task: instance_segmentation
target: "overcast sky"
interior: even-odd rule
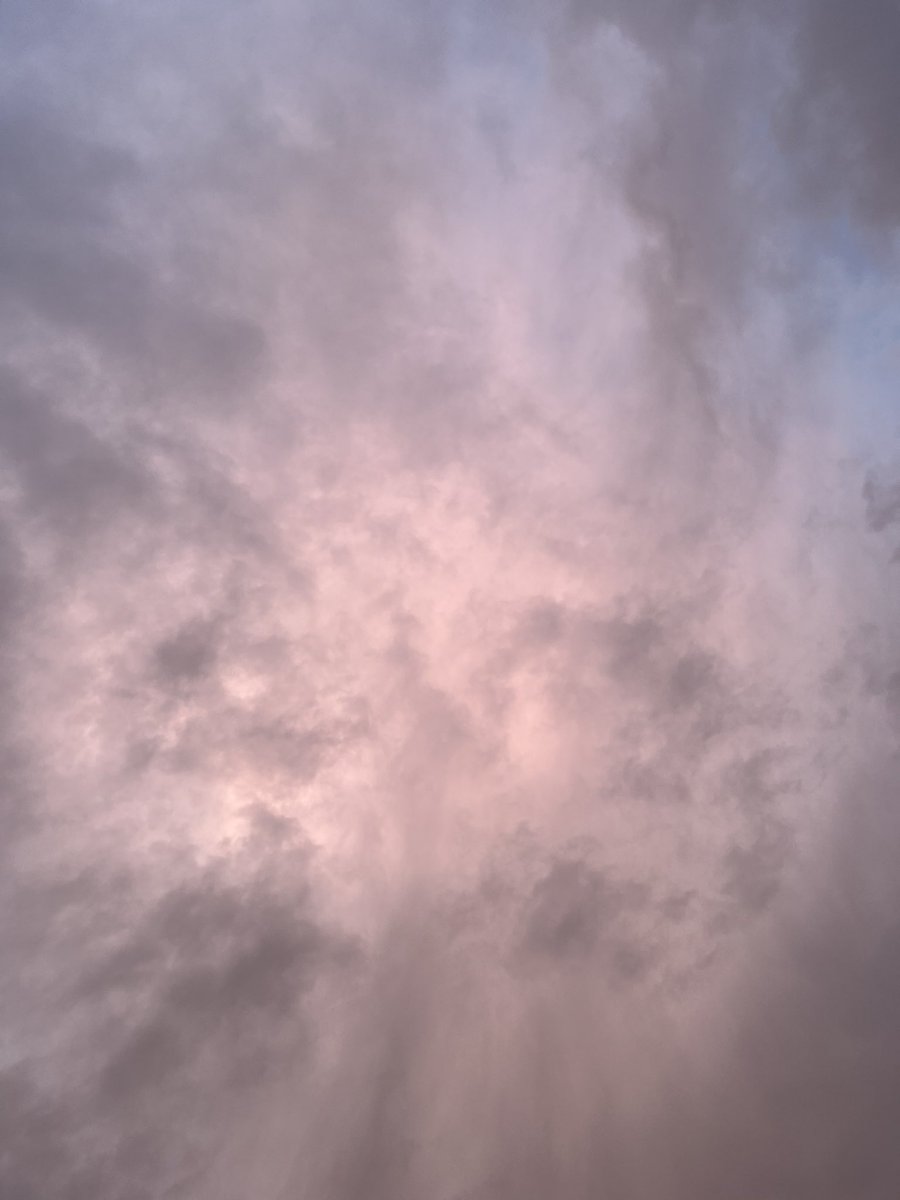
[[[0,1190],[3,1200],[897,1200],[900,1173],[900,4],[882,0],[3,0],[0,12]]]

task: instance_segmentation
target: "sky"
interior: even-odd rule
[[[4,0],[0,27],[0,1196],[21,1200],[895,1200],[900,1174],[900,301],[900,9],[895,0],[177,0]]]

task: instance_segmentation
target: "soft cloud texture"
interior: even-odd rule
[[[896,873],[900,650],[895,605],[900,537],[897,424],[898,11],[894,3],[518,0],[493,5],[189,0],[146,6],[11,3],[0,13],[0,544],[2,892],[0,1021],[0,1195],[11,1200],[660,1200],[894,1200],[900,1175],[900,948]]]

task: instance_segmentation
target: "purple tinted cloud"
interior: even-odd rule
[[[0,1194],[13,1200],[502,1200],[891,1199],[896,1194],[900,972],[896,873],[900,645],[895,613],[899,463],[890,373],[863,361],[859,328],[874,295],[891,329],[898,225],[897,20],[891,3],[708,4],[705,0],[427,5],[280,3],[43,6],[10,2],[3,11],[0,111],[0,860]]]

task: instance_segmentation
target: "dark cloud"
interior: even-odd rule
[[[359,960],[352,939],[328,929],[314,916],[307,884],[307,858],[281,832],[277,845],[245,843],[251,873],[241,882],[239,862],[226,863],[171,884],[156,902],[135,892],[134,881],[112,890],[110,880],[81,877],[66,891],[32,888],[33,928],[19,954],[39,952],[56,959],[55,995],[36,998],[64,1024],[80,1013],[78,1038],[70,1045],[67,1065],[38,1084],[18,1067],[5,1076],[3,1185],[24,1196],[78,1196],[89,1185],[105,1196],[188,1194],[197,1181],[199,1149],[209,1154],[220,1123],[229,1124],[268,1077],[292,1073],[310,1057],[306,1008],[310,989],[330,974],[345,975]],[[81,932],[77,952],[63,944],[64,927]],[[19,903],[20,920],[27,916],[24,890]]]
[[[174,684],[193,681],[206,675],[214,668],[217,655],[215,629],[204,623],[190,622],[162,641],[155,649],[154,656],[157,669],[162,681]]]
[[[885,482],[871,474],[866,479],[863,489],[869,527],[874,533],[880,533],[892,526],[900,520],[900,484]]]
[[[792,147],[808,169],[809,195],[814,199],[850,204],[865,221],[881,227],[895,228],[900,218],[900,141],[892,114],[900,101],[900,91],[893,59],[900,37],[900,13],[890,0],[866,0],[851,11],[836,0],[817,0],[801,6],[803,17],[795,43],[801,75],[795,102]]]
[[[562,860],[555,863],[537,884],[531,897],[522,946],[528,953],[557,960],[576,958],[589,954],[594,950],[598,939],[622,912],[632,907],[642,899],[640,890],[633,887],[610,884],[600,872],[580,860]]]
[[[256,375],[265,344],[262,331],[241,316],[210,312],[163,285],[152,265],[130,251],[121,216],[145,177],[134,157],[126,151],[94,141],[58,113],[9,106],[0,125],[0,153],[4,182],[0,200],[3,233],[0,239],[0,293],[9,320],[22,310],[40,317],[56,330],[82,336],[141,374],[143,389],[186,388],[222,394],[248,384]]]
[[[67,415],[47,397],[7,370],[0,371],[0,442],[9,472],[17,477],[21,491],[23,514],[43,520],[58,534],[83,537],[89,529],[147,502],[151,497],[151,486],[146,473],[130,447],[116,447],[95,434],[88,423]]]

